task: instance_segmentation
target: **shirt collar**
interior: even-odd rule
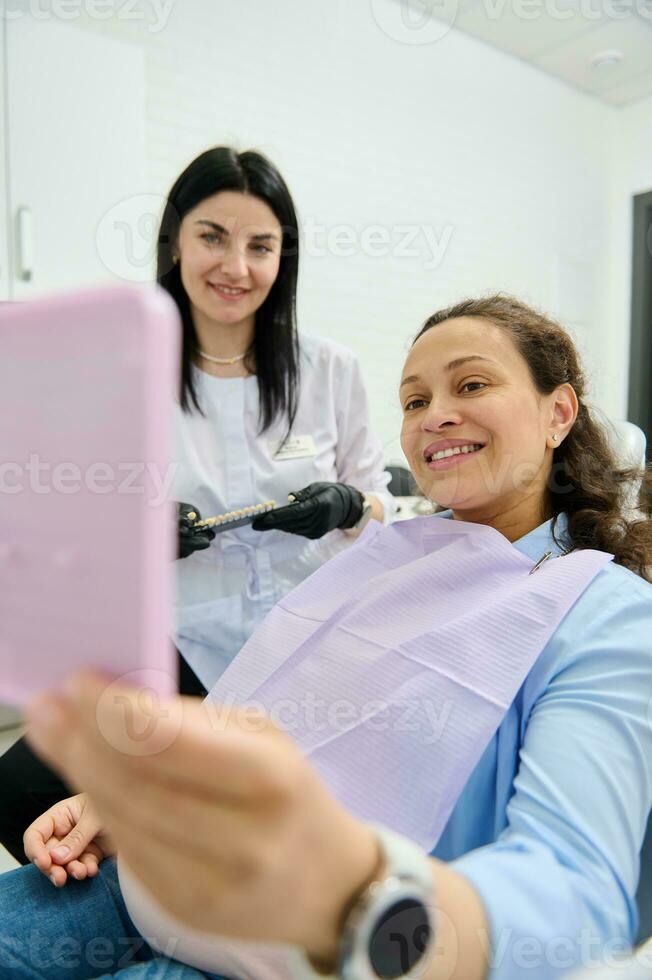
[[[512,542],[513,546],[523,554],[535,561],[539,560],[546,551],[551,551],[555,557],[562,554],[566,551],[563,543],[567,540],[567,532],[568,524],[566,515],[562,512],[557,518],[555,529],[556,536],[562,543],[561,548],[553,538],[552,531],[553,519],[548,520],[532,530],[516,541]],[[452,519],[452,513],[450,509],[439,513],[435,516],[447,519]]]

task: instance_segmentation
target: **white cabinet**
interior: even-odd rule
[[[138,47],[56,18],[40,19],[14,9],[4,12],[5,53],[2,83],[6,91],[4,120],[5,199],[0,214],[5,233],[0,235],[0,298],[23,299],[45,292],[131,277],[129,248],[112,249],[109,263],[102,243],[97,243],[98,227],[110,225],[112,210],[124,211],[125,201],[145,195],[144,52]],[[116,221],[114,234],[125,236],[124,224]]]
[[[131,214],[147,191],[145,180],[144,52],[138,47],[61,20],[36,18],[12,5],[10,10],[0,1],[0,301],[24,299],[41,293],[133,277],[133,257],[123,220],[112,222],[113,209],[123,216],[126,201],[132,200]],[[0,731],[19,723],[21,716],[15,709],[0,705]],[[124,247],[109,240],[110,262],[106,261],[107,223],[109,231],[125,238]],[[104,227],[103,247],[96,244],[99,225]]]

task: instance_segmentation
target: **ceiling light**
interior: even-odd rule
[[[620,63],[624,57],[623,51],[616,49],[608,49],[596,53],[591,59],[591,68],[604,68],[611,67]]]

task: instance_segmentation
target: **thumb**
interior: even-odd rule
[[[75,827],[50,851],[51,858],[58,863],[65,863],[78,857],[86,850],[89,843],[93,841],[100,831],[101,827],[97,817],[90,813],[83,813]]]

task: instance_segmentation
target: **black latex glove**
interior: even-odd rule
[[[187,503],[177,502],[178,528],[178,558],[185,558],[198,550],[206,550],[215,536],[215,532],[208,528],[194,529],[193,524],[202,518],[198,509]],[[187,517],[191,513],[195,515],[191,518]]]
[[[349,528],[356,524],[363,512],[363,495],[359,490],[346,484],[327,482],[316,482],[293,494],[298,502],[276,509],[254,520],[252,526],[254,530],[261,531],[277,529],[316,540],[335,528]]]

